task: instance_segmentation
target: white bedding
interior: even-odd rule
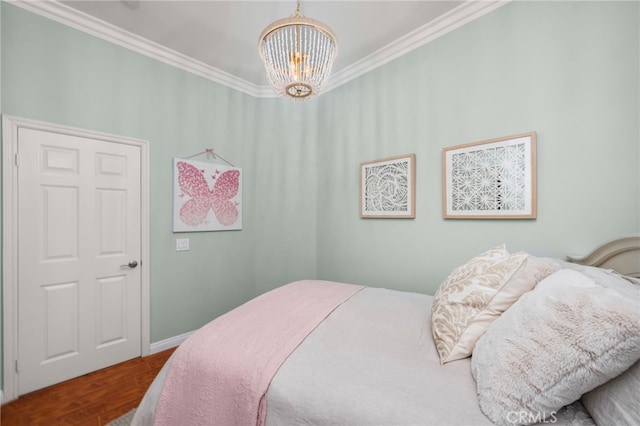
[[[492,425],[480,410],[468,358],[441,365],[432,337],[430,315],[432,296],[374,288],[365,288],[337,309],[311,333],[281,367],[273,379],[267,393],[266,426],[293,425],[403,425]],[[133,425],[152,425],[155,402],[167,367],[165,367],[145,397],[134,418]],[[557,414],[555,424],[587,426],[595,424],[578,402]]]
[[[267,397],[267,425],[307,424],[324,425],[430,425],[438,424],[457,425],[491,425],[478,406],[475,383],[471,375],[469,358],[441,366],[432,338],[430,322],[431,296],[368,287],[356,295],[322,323],[289,358],[272,381]]]

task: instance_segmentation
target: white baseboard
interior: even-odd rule
[[[154,354],[165,350],[179,346],[183,342],[194,332],[188,332],[183,334],[166,339],[157,342],[151,343],[150,348],[150,354]]]

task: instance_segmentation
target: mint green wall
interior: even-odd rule
[[[257,135],[255,146],[256,200],[255,210],[256,214],[255,245],[256,261],[255,277],[256,290],[258,294],[294,280],[316,278],[317,246],[317,146],[322,142],[317,139],[317,100],[295,102],[285,99],[260,99],[259,118],[254,124]]]
[[[505,241],[511,249],[561,256],[569,252],[579,253],[612,236],[640,231],[639,38],[638,2],[605,3],[587,2],[514,2],[312,101],[295,103],[280,99],[255,99],[1,2],[1,113],[150,140],[151,164],[151,342],[188,332],[257,294],[292,280],[307,278],[330,279],[432,293],[451,268],[489,246]],[[538,219],[534,221],[443,220],[441,216],[441,147],[529,131],[538,133]],[[211,146],[244,170],[244,225],[242,231],[188,234],[192,247],[190,252],[175,252],[175,238],[186,235],[171,233],[171,158],[193,154]],[[413,220],[361,220],[358,214],[358,172],[359,162],[411,152],[417,154],[417,217]]]
[[[282,100],[262,101],[109,43],[3,2],[0,6],[2,13],[2,82],[2,113],[33,119],[149,140],[151,195],[150,241],[151,295],[151,341],[155,342],[191,331],[263,291],[286,282],[315,275],[316,252],[315,231],[316,198],[315,147],[315,119],[308,128],[307,118],[316,116],[307,112],[316,107],[313,102],[293,105]],[[210,146],[225,158],[243,169],[243,231],[172,234],[172,159],[197,153]],[[175,238],[190,237],[190,252],[175,252]],[[260,114],[262,103],[269,104],[270,113]]]
[[[583,254],[595,245],[619,235],[640,231],[640,143],[639,116],[640,13],[638,2],[513,2],[320,98],[318,216],[318,276],[328,279],[432,293],[452,268],[493,245],[505,242],[511,250],[524,250],[543,255]],[[441,148],[530,131],[538,132],[538,220],[443,220],[442,215]],[[359,219],[359,162],[414,152],[417,158],[417,210],[415,219]]]
[[[9,5],[3,3],[3,80],[6,88],[2,100],[2,113],[150,140],[151,205],[150,242],[152,341],[180,334],[198,327],[209,317],[245,300],[254,293],[252,270],[243,266],[253,259],[251,222],[253,205],[251,184],[253,180],[251,147],[255,134],[244,122],[255,120],[255,100],[197,77]],[[239,232],[190,234],[191,251],[175,252],[175,236],[172,232],[172,157],[187,156],[201,151],[206,147],[213,147],[246,169],[245,179],[244,208],[247,231]]]

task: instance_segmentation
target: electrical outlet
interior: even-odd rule
[[[187,238],[183,238],[181,239],[176,239],[176,251],[188,251],[189,249],[189,239]]]

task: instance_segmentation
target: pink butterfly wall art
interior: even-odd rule
[[[242,229],[242,170],[238,168],[217,164],[174,158],[174,217],[173,232],[236,230]]]

